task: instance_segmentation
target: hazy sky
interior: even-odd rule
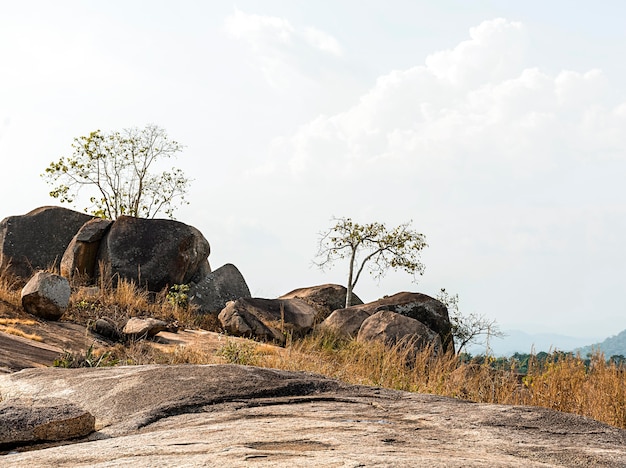
[[[365,277],[355,291],[365,301],[408,289],[434,295],[441,287],[459,295],[461,309],[494,317],[502,327],[585,336],[609,336],[626,328],[626,309],[623,298],[626,273],[626,2],[620,1],[340,1],[53,1],[0,1],[0,217],[25,213],[41,205],[54,204],[40,175],[50,162],[70,153],[73,138],[100,129],[105,131],[156,123],[187,148],[175,163],[194,178],[187,206],[177,212],[177,219],[200,228],[212,245],[212,268],[231,262],[241,270],[254,296],[275,297],[298,287],[330,282],[345,283],[346,264],[324,273],[311,266],[320,232],[330,226],[332,217],[348,216],[359,222],[381,221],[391,226],[410,220],[430,244],[421,257],[427,269],[416,285],[404,273],[390,274],[378,284]]]

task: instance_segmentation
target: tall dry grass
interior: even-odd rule
[[[454,354],[434,355],[431,349],[425,349],[415,355],[406,346],[387,347],[380,343],[361,343],[354,340],[346,340],[327,334],[317,334],[293,343],[282,353],[261,354],[256,361],[257,365],[290,370],[301,370],[318,373],[350,383],[378,386],[405,391],[428,393],[486,403],[540,406],[593,418],[611,425],[626,429],[626,368],[607,362],[602,354],[592,356],[590,365],[586,366],[582,358],[574,356],[552,358],[541,364],[535,359],[525,376],[514,370],[498,370],[491,367],[488,359],[484,364],[462,363]]]
[[[362,343],[325,332],[311,335],[299,340],[288,339],[285,348],[280,349],[266,345],[225,340],[224,348],[217,353],[196,347],[181,347],[167,353],[147,341],[119,344],[103,352],[110,352],[110,362],[121,364],[200,364],[230,362],[299,371],[315,372],[350,383],[377,386],[406,391],[429,393],[479,402],[520,405],[534,405],[587,416],[614,426],[626,428],[626,367],[607,362],[602,354],[595,354],[588,365],[579,357],[554,353],[545,363],[532,358],[525,376],[513,369],[501,370],[493,369],[488,358],[481,364],[461,362],[454,354],[435,355],[431,348],[414,353],[412,347],[400,344],[390,348],[375,342]],[[132,283],[120,279],[115,288],[105,284],[89,288],[77,288],[72,292],[71,306],[62,319],[86,324],[102,316],[121,322],[132,316],[147,316],[179,321],[183,326],[217,330],[218,325],[215,317],[209,316],[210,323],[187,307],[180,307],[167,300],[167,291],[152,296]],[[5,275],[0,274],[0,299],[5,305],[19,308],[19,285]],[[5,322],[4,328],[20,326],[18,322]]]

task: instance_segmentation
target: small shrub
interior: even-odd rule
[[[188,309],[189,304],[189,299],[188,294],[190,289],[189,285],[185,284],[174,284],[170,289],[167,295],[167,299],[170,304],[176,308]]]
[[[227,363],[243,365],[257,365],[259,356],[256,350],[256,346],[252,343],[229,340],[216,351],[216,355],[222,357]]]
[[[109,351],[101,353],[101,354],[94,350],[94,345],[92,344],[85,353],[73,353],[66,351],[58,358],[54,360],[53,367],[68,368],[104,367],[113,366],[118,365],[118,360],[114,358]]]

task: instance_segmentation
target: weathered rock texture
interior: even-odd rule
[[[153,318],[132,317],[127,322],[123,328],[122,333],[128,339],[138,339],[152,337],[162,331],[167,330],[167,322]]]
[[[315,322],[317,312],[312,306],[299,299],[274,299],[252,298],[240,298],[227,304],[225,308],[219,313],[218,317],[222,325],[227,332],[236,336],[252,337],[268,341],[285,342],[285,333],[290,333],[296,336],[302,336],[311,330]]]
[[[249,288],[239,270],[233,264],[226,264],[208,274],[198,283],[191,286],[189,293],[190,302],[196,306],[199,313],[204,314],[218,314],[226,305],[229,301],[233,301],[240,298],[250,298],[251,296]]]
[[[146,366],[97,369],[33,369],[14,374],[0,375],[0,395],[7,404],[19,399],[31,399],[36,406],[43,398],[66,398],[95,416],[97,431],[80,443],[0,456],[2,467],[85,466],[269,466],[520,467],[614,467],[626,465],[626,432],[589,419],[541,408],[475,404],[442,397],[347,385],[315,375],[249,367],[184,365],[180,366]]]
[[[98,254],[100,246],[100,242],[106,234],[114,221],[96,218],[89,221],[83,225],[72,239],[65,251],[61,261],[60,268],[61,274],[69,279],[76,277],[83,279],[87,282],[91,280],[95,277],[98,258]]]
[[[58,266],[70,241],[83,224],[90,220],[92,216],[64,208],[47,206],[33,210],[25,215],[7,217],[0,222],[0,269],[23,279],[27,279],[37,270],[50,268]]]
[[[210,253],[209,243],[196,228],[177,221],[162,219],[145,219],[126,216],[120,216],[113,224],[102,241],[98,260],[103,262],[106,272],[114,278],[124,278],[146,286],[152,291],[159,291],[168,286],[200,281],[210,270],[207,258]]]
[[[67,279],[61,276],[49,272],[39,271],[31,278],[22,290],[21,295],[21,299],[22,305],[27,312],[39,317],[50,320],[57,320],[61,317],[68,306],[71,292],[71,288]]]
[[[325,284],[323,285],[315,286],[296,289],[280,297],[282,299],[291,299],[296,298],[301,299],[313,306],[319,312],[316,318],[319,323],[327,318],[334,310],[345,308],[347,289],[343,286],[335,284]],[[364,304],[353,292],[352,299],[352,303],[356,305]]]
[[[367,311],[363,310],[347,308],[349,309],[338,309],[331,313],[319,326],[319,328],[331,331],[342,336],[356,338],[358,334],[362,324],[370,315]]]
[[[445,350],[454,351],[454,346],[451,325],[447,308],[438,300],[424,294],[407,292],[401,292],[390,296],[386,296],[376,301],[361,305],[351,306],[345,310],[359,310],[367,312],[370,315],[383,310],[388,310],[415,319],[419,321],[438,334],[440,338]]]
[[[359,330],[357,337],[357,341],[380,341],[390,347],[397,345],[409,346],[415,350],[419,350],[431,345],[436,353],[442,350],[441,341],[438,334],[419,321],[388,310],[382,310],[370,316],[364,320]]]
[[[63,441],[85,436],[95,431],[95,419],[90,413],[67,401],[62,400],[58,401],[37,401],[34,406],[28,401],[12,401],[0,403],[0,447],[16,447],[37,442],[56,441]]]

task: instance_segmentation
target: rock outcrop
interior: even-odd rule
[[[439,301],[427,295],[419,293],[401,292],[390,296],[386,296],[376,301],[361,305],[357,305],[344,309],[347,311],[341,313],[348,315],[350,311],[354,311],[358,310],[367,312],[370,316],[377,312],[384,310],[391,311],[417,320],[438,334],[445,351],[454,351],[454,345],[451,325],[447,308]]]
[[[313,306],[318,312],[316,319],[319,323],[325,319],[335,310],[345,307],[347,289],[343,286],[335,284],[325,284],[323,285],[315,286],[296,289],[284,295],[280,296],[281,299],[292,299],[294,298],[301,299]],[[364,304],[353,292],[352,299],[352,303],[356,305]]]
[[[154,318],[146,317],[131,317],[126,323],[122,331],[124,337],[129,340],[153,337],[160,332],[165,330],[169,327],[166,322]]]
[[[26,280],[37,270],[58,267],[68,245],[81,226],[93,217],[88,215],[61,207],[46,206],[35,209],[24,215],[7,217],[0,222],[0,270]]]
[[[274,299],[252,298],[240,298],[227,304],[218,317],[225,330],[230,334],[238,336],[250,337],[268,341],[284,342],[287,333],[297,336],[302,336],[311,330],[315,322],[316,310],[310,305],[299,299]]]
[[[250,298],[251,296],[249,288],[239,270],[233,264],[226,264],[221,267],[207,274],[200,282],[192,284],[189,293],[189,297],[190,303],[196,306],[198,313],[203,314],[218,314],[226,305],[229,301],[233,301],[240,298]]]
[[[21,301],[22,305],[27,312],[33,315],[49,320],[59,320],[68,306],[71,293],[71,289],[68,280],[61,276],[49,272],[39,271],[30,279],[22,290],[21,295]]]
[[[392,347],[397,345],[410,346],[412,350],[419,350],[431,345],[434,352],[440,352],[442,348],[441,340],[438,334],[419,321],[388,310],[382,310],[370,316],[364,320],[359,330],[357,337],[357,341],[382,341],[386,346]]]
[[[76,277],[88,282],[95,277],[98,260],[98,254],[100,246],[100,242],[106,234],[114,221],[98,218],[94,218],[83,225],[72,239],[65,251],[61,260],[60,269],[61,275],[71,280]]]
[[[168,286],[200,281],[210,270],[207,258],[210,253],[209,243],[196,228],[177,221],[162,219],[148,219],[120,216],[112,225],[101,243],[99,258],[103,263],[106,274],[114,278],[121,278],[133,281],[142,286],[146,286],[151,291],[159,291]]]
[[[63,466],[248,466],[259,463],[265,466],[285,466],[510,467],[614,467],[626,465],[626,432],[589,419],[544,408],[478,404],[442,397],[345,384],[313,374],[232,365],[214,366],[181,365],[177,366],[137,366],[85,369],[31,369],[14,374],[0,375],[0,396],[6,406],[18,400],[30,400],[33,406],[43,406],[47,398],[71,399],[72,403],[95,416],[96,432],[77,443],[1,455],[0,462],[4,468]]]
[[[349,308],[347,309],[339,309],[334,311],[319,325],[319,329],[333,332],[344,337],[352,338],[356,338],[363,323],[370,315],[366,310],[354,309]]]
[[[48,401],[44,400],[38,401],[33,405],[28,401],[11,400],[7,402],[0,402],[0,447],[12,448],[41,442],[64,441],[86,436],[95,431],[95,418],[87,411],[65,400],[55,401]]]

